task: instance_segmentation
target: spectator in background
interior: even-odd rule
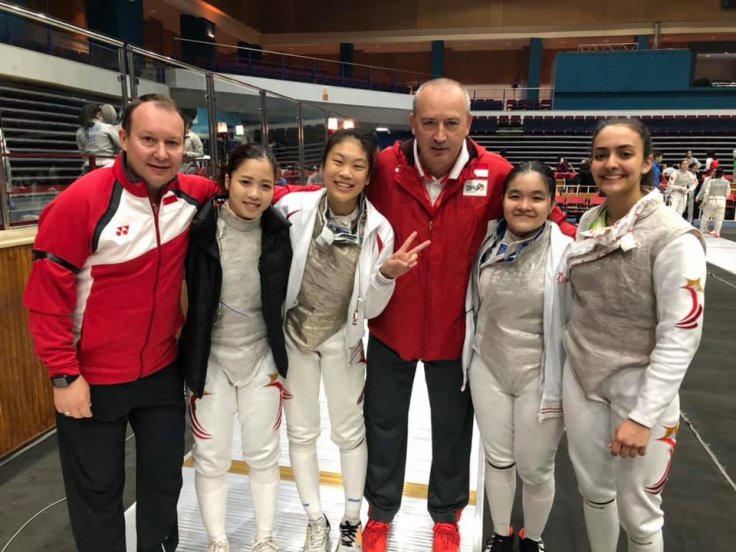
[[[591,163],[589,158],[584,158],[581,162],[579,166],[579,182],[580,186],[585,187],[587,191],[596,186],[594,181],[592,177],[591,168]]]
[[[694,156],[692,150],[688,150],[684,159],[688,161],[688,166],[691,162],[696,164],[696,170],[700,169],[702,165],[700,161],[695,157]]]
[[[661,151],[655,150],[653,153],[652,176],[652,183],[655,188],[660,189],[661,185],[662,169],[662,165],[663,155]]]
[[[181,173],[192,174],[196,173],[198,169],[196,161],[204,156],[204,151],[203,144],[200,138],[192,129],[192,121],[188,119],[187,130],[185,135],[184,148],[184,156],[181,168]]]
[[[703,177],[706,178],[711,177],[720,164],[718,160],[717,155],[713,150],[707,153],[705,165],[703,172]]]
[[[115,126],[117,126],[119,121],[117,112],[114,106],[110,104],[104,104],[100,106],[100,110],[102,114],[102,118],[105,123]]]
[[[572,165],[568,160],[563,157],[561,157],[557,167],[557,171],[561,173],[571,173],[575,171]]]
[[[76,141],[79,152],[84,155],[83,172],[87,172],[91,168],[110,167],[114,164],[116,155],[122,149],[117,129],[104,121],[100,105],[89,103],[83,106],[79,116],[80,126],[76,133]],[[89,156],[92,156],[93,164]]]

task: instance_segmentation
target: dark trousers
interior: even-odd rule
[[[62,471],[68,500],[68,509],[75,541],[80,552],[126,552],[123,503],[125,439],[126,427],[129,422],[136,436],[136,510],[137,548],[138,552],[161,551],[174,551],[178,544],[177,502],[182,484],[182,463],[184,451],[185,409],[182,378],[176,366],[172,365],[148,377],[124,384],[90,386],[93,417],[88,419],[76,419],[57,414],[57,431]]]
[[[406,361],[371,335],[368,342],[367,371],[364,408],[368,454],[368,465],[365,495],[370,507],[370,517],[377,521],[390,522],[400,507],[404,482],[408,431],[408,413],[417,361]],[[455,522],[457,513],[467,505],[469,497],[469,466],[473,421],[473,409],[469,390],[460,391],[463,379],[461,360],[424,362],[425,374],[431,412],[432,442],[432,461],[428,491],[428,510],[434,522]]]

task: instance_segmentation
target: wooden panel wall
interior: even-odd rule
[[[31,267],[31,244],[0,249],[0,458],[20,447],[54,426],[55,420],[51,389],[45,369],[34,356],[32,340],[27,329],[27,316],[22,304],[22,295]]]
[[[253,14],[245,14],[240,6],[246,3],[235,0],[218,0],[217,4],[225,11],[237,18],[239,13],[248,18],[246,22],[262,33],[305,33],[334,32],[345,33],[349,42],[349,31],[383,31],[403,29],[415,30],[461,28],[480,29],[491,27],[561,27],[568,28],[581,25],[603,25],[616,27],[631,24],[653,25],[655,21],[684,23],[711,22],[722,24],[736,23],[736,10],[720,10],[720,0],[674,0],[664,3],[660,0],[533,0],[463,0],[452,2],[445,0],[405,0],[392,2],[381,0],[324,0],[318,3],[299,0],[271,0],[259,21]]]

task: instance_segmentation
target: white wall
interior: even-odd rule
[[[82,90],[115,97],[121,97],[121,86],[116,72],[26,49],[0,43],[0,74],[8,77]],[[169,94],[169,87],[149,80],[141,79],[138,86],[139,94],[154,93]]]

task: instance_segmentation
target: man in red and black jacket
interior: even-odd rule
[[[397,281],[393,298],[380,316],[369,322],[370,333],[364,410],[369,458],[365,494],[370,506],[369,519],[363,535],[364,552],[386,552],[390,524],[400,505],[405,473],[408,410],[416,365],[420,359],[424,364],[431,411],[432,433],[432,467],[429,484],[428,509],[435,523],[433,552],[458,552],[460,543],[457,521],[468,500],[473,411],[469,391],[463,388],[461,357],[465,326],[464,301],[473,260],[485,234],[488,221],[502,216],[502,190],[504,181],[512,167],[502,156],[489,152],[468,137],[471,121],[469,96],[461,84],[446,78],[425,82],[416,93],[410,123],[415,138],[381,151],[366,193],[372,203],[390,221],[399,244],[417,230],[417,242],[432,240],[415,269]],[[556,208],[549,217],[574,236],[575,228],[565,222],[563,213]]]
[[[52,381],[61,463],[74,537],[79,551],[125,551],[125,523],[122,507],[125,429],[129,422],[137,438],[137,537],[139,550],[175,550],[178,540],[176,507],[181,486],[181,466],[184,450],[185,412],[182,377],[175,364],[177,352],[175,336],[183,321],[180,300],[190,223],[198,208],[219,190],[214,182],[197,176],[177,174],[183,157],[184,119],[177,105],[168,96],[148,95],[131,102],[124,112],[120,137],[123,150],[112,167],[92,171],[73,183],[42,211],[34,249],[34,262],[24,297],[37,355],[47,368]]]

